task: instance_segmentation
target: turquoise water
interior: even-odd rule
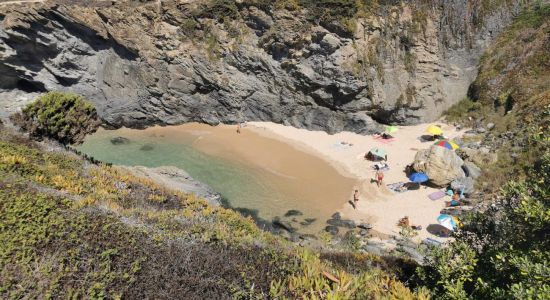
[[[131,135],[129,144],[120,144],[116,145],[111,142],[112,138],[126,136],[117,131],[101,131],[85,139],[85,143],[77,149],[99,160],[117,165],[154,167],[165,166],[173,166],[181,168],[188,172],[194,178],[205,183],[217,191],[221,193],[228,205],[238,207],[238,203],[231,203],[231,199],[254,198],[259,199],[264,198],[265,194],[276,193],[271,187],[261,181],[261,174],[241,164],[225,160],[199,152],[191,146],[192,138],[186,141],[182,139],[176,143],[167,138],[160,136],[150,136]]]
[[[164,128],[158,128],[152,131],[123,129],[115,130],[101,130],[87,138],[77,149],[99,160],[117,165],[154,167],[167,166],[175,166],[183,169],[196,179],[207,184],[222,195],[226,205],[242,212],[246,215],[251,215],[262,223],[268,223],[273,217],[282,216],[290,209],[297,209],[305,214],[296,218],[295,225],[301,232],[314,233],[323,228],[324,222],[335,210],[336,205],[307,193],[313,183],[311,178],[297,178],[295,173],[283,174],[274,170],[258,167],[239,155],[216,156],[206,153],[192,144],[202,141],[216,139],[212,132],[193,130],[164,130]],[[110,140],[116,137],[128,138],[129,143],[113,144]],[[322,188],[327,189],[327,195],[333,189],[323,182],[317,188],[320,194],[324,194]],[[306,218],[318,219],[311,225],[299,225]],[[226,153],[231,151],[224,151],[224,147],[211,147],[207,149]],[[274,159],[281,159],[274,153]]]

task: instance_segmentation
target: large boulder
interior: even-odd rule
[[[414,169],[419,172],[423,172],[429,176],[431,184],[432,183],[439,186],[445,186],[452,182],[453,180],[465,177],[465,173],[462,168],[464,162],[454,151],[438,146],[434,145],[428,149],[418,151],[415,157],[414,164]]]

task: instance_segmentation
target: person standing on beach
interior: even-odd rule
[[[375,176],[376,178],[377,185],[379,188],[382,184],[383,178],[384,178],[384,174],[382,170],[380,169],[379,168],[376,172]]]
[[[241,125],[240,121],[237,125],[237,133],[240,134],[241,132]]]
[[[357,189],[354,191],[353,200],[353,205],[354,209],[356,209],[358,201],[359,201],[359,192]]]

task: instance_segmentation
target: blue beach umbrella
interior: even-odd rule
[[[409,178],[412,182],[418,183],[422,183],[428,181],[429,179],[427,175],[423,173],[418,173],[418,172],[410,175]]]

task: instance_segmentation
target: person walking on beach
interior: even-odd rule
[[[359,201],[359,192],[357,189],[354,191],[353,200],[353,205],[354,209],[356,209],[358,201]]]
[[[377,170],[375,175],[377,184],[377,185],[379,188],[382,184],[383,178],[384,178],[384,174],[382,170],[380,169],[378,170]]]
[[[237,125],[237,133],[240,134],[241,132],[241,125],[240,121]]]

